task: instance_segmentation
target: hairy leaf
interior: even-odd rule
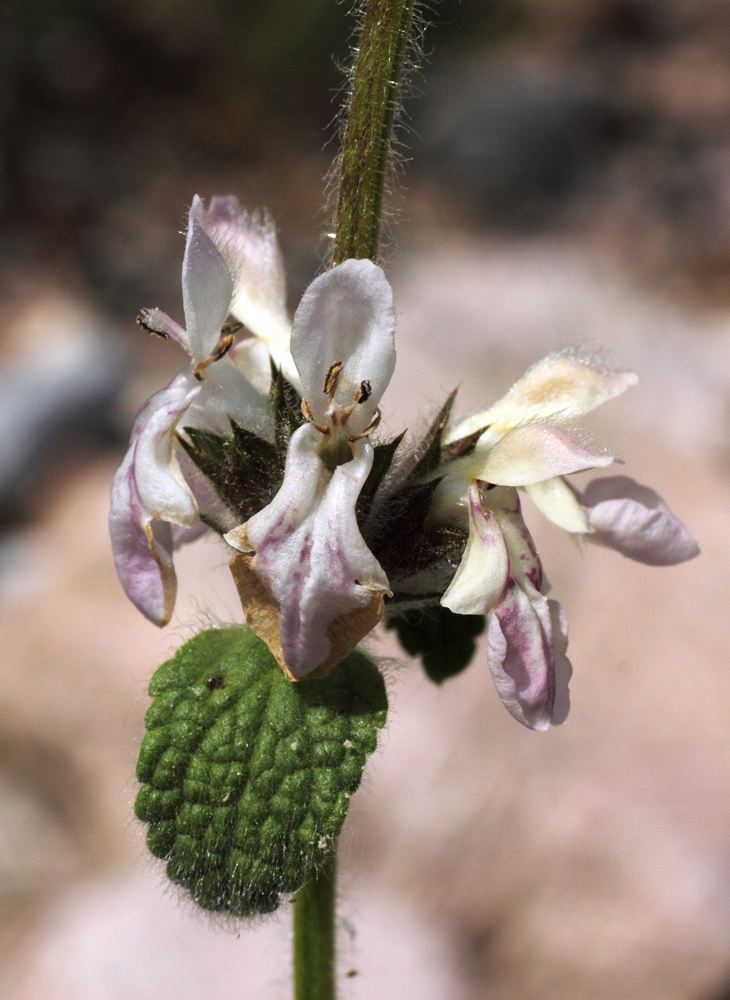
[[[350,796],[358,788],[366,759],[376,747],[378,729],[385,724],[387,701],[382,675],[361,652],[353,651],[327,679],[289,683],[263,642],[247,628],[206,630],[191,640],[156,671],[149,688],[153,701],[146,718],[147,733],[141,746],[137,774],[142,785],[134,807],[138,818],[149,824],[147,842],[151,853],[165,861],[168,878],[185,888],[203,909],[241,916],[275,911],[281,894],[296,891],[324,859],[346,816]]]

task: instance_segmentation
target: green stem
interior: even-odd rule
[[[398,87],[416,0],[367,0],[359,41],[338,168],[339,178],[333,257],[334,266],[350,258],[377,259],[384,183],[387,168]],[[335,1000],[335,936],[336,856],[333,850],[326,863],[294,896],[293,940],[294,1000]]]
[[[335,226],[333,265],[350,258],[377,259],[384,183],[388,162],[398,85],[400,81],[404,56],[416,0],[368,0],[360,34],[339,164],[339,184]]]
[[[335,1000],[335,937],[334,918],[335,908],[336,856],[333,850],[325,866],[310,879],[294,896],[293,946],[294,958],[294,1000]]]

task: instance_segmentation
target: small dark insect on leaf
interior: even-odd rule
[[[223,675],[210,676],[206,681],[206,685],[209,691],[224,689],[225,687],[225,681]]]

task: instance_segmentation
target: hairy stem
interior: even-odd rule
[[[333,849],[326,865],[294,895],[293,945],[294,955],[294,1000],[335,1000],[335,930],[334,926],[336,857]]]
[[[368,0],[360,33],[339,163],[339,183],[334,236],[333,264],[337,264],[349,258],[377,259],[385,175],[387,170],[397,93],[416,0]]]

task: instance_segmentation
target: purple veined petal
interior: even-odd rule
[[[549,356],[532,366],[494,406],[459,423],[445,438],[445,445],[491,425],[489,440],[490,445],[509,430],[523,423],[553,419],[573,419],[583,415],[620,394],[638,382],[638,377],[632,372],[610,373],[579,359],[564,354]]]
[[[291,322],[287,314],[284,267],[274,225],[266,215],[262,217],[242,210],[234,196],[213,197],[203,223],[206,231],[228,262],[235,284],[231,313],[267,345],[277,367],[281,368],[285,378],[299,388],[299,377],[290,355]]]
[[[584,534],[589,534],[592,530],[585,512],[573,490],[561,477],[551,479],[526,486],[526,492],[538,510],[547,518],[558,526],[571,533]]]
[[[488,661],[494,683],[500,697],[510,714],[529,729],[541,730],[565,722],[569,709],[568,683],[573,670],[567,657],[567,631],[564,613],[559,604],[535,593],[530,595],[513,582],[500,606],[490,615],[488,627]]]
[[[624,556],[649,565],[662,566],[677,564],[693,558],[699,554],[699,547],[689,531],[655,491],[624,475],[591,480],[580,498],[595,534],[589,539],[615,549]]]
[[[547,588],[542,566],[534,541],[522,515],[520,498],[516,488],[496,486],[490,489],[482,489],[482,506],[493,511],[505,539],[510,557],[510,575],[517,584],[529,590],[533,587],[536,592],[545,592]]]
[[[113,481],[109,522],[111,540],[117,572],[126,594],[135,605],[150,621],[161,627],[167,624],[174,608],[177,584],[172,557],[173,540],[169,523],[153,521],[140,499],[134,475],[136,442],[131,445]]]
[[[509,580],[509,554],[504,536],[496,517],[491,511],[482,509],[478,484],[471,481],[468,492],[470,529],[467,544],[460,564],[453,579],[441,600],[441,605],[458,614],[485,614],[498,605],[504,597]]]
[[[193,361],[196,365],[209,357],[219,341],[222,327],[229,313],[234,290],[234,281],[228,264],[205,230],[205,208],[200,198],[196,195],[190,210],[186,246],[182,270],[183,300],[188,340]]]
[[[465,460],[474,471],[479,479],[495,484],[509,486],[525,486],[591,468],[605,468],[613,462],[613,456],[591,449],[562,427],[536,423],[517,427],[508,433],[484,455],[478,446],[473,455]]]
[[[302,390],[315,421],[324,427],[328,424],[327,413],[329,401],[324,385],[335,364],[341,364],[333,400],[336,408],[343,411],[351,407],[358,391],[365,388],[363,402],[357,403],[346,427],[354,435],[362,433],[372,421],[381,397],[389,382],[395,366],[394,327],[395,323],[392,290],[381,268],[369,261],[350,259],[317,277],[307,289],[296,312],[291,343],[292,354],[301,378]]]
[[[167,314],[158,308],[148,308],[141,310],[137,321],[142,327],[167,339],[171,339],[177,343],[190,355],[190,348],[187,331],[183,329],[180,325]]]
[[[208,367],[202,374],[202,388],[190,411],[191,425],[210,428],[224,435],[230,435],[230,419],[247,429],[269,440],[274,440],[274,423],[267,397],[252,385],[237,367],[224,358]]]
[[[360,535],[354,508],[373,461],[373,448],[366,440],[355,443],[352,460],[329,472],[316,451],[322,435],[308,424],[294,432],[289,445],[284,481],[273,502],[225,538],[238,548],[244,535],[255,554],[251,566],[272,597],[278,610],[281,649],[290,674],[300,680],[326,662],[333,644],[327,628],[337,619],[372,603],[374,596],[389,592],[388,578]]]
[[[156,394],[147,402],[136,419],[133,429],[133,439],[135,443],[133,474],[141,503],[154,520],[171,522],[189,528],[198,518],[198,509],[192,493],[182,475],[175,453],[175,434],[179,421],[201,390],[202,384],[195,379],[189,371],[177,376],[167,387]]]

